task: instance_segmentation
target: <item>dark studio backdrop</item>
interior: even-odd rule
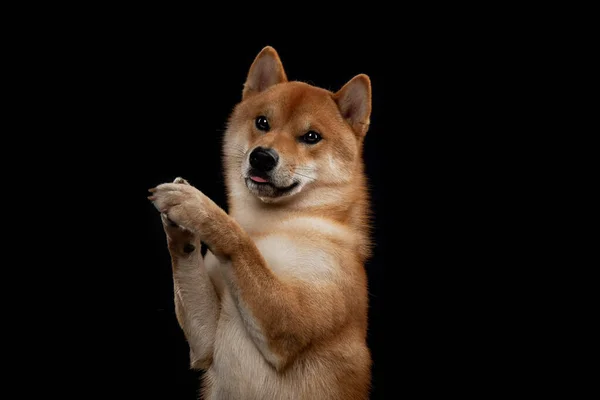
[[[222,131],[231,110],[240,99],[247,71],[258,52],[268,44],[278,51],[289,79],[304,81],[335,91],[359,72],[370,76],[373,90],[371,125],[365,141],[364,156],[371,197],[374,251],[366,267],[369,281],[369,345],[374,360],[372,399],[394,398],[472,392],[484,397],[512,379],[508,372],[496,374],[489,368],[508,347],[504,339],[517,336],[496,322],[500,312],[489,306],[508,298],[506,292],[487,303],[496,281],[516,276],[503,273],[502,256],[512,246],[510,236],[494,237],[491,233],[506,215],[503,206],[517,203],[518,198],[505,197],[491,163],[505,170],[514,160],[493,158],[498,147],[518,145],[520,140],[505,138],[519,125],[506,123],[514,110],[517,78],[522,74],[522,62],[502,53],[507,47],[493,37],[501,28],[486,36],[487,19],[448,18],[444,10],[428,10],[412,24],[362,16],[359,9],[352,20],[321,21],[264,30],[238,23],[236,33],[222,23],[217,30],[205,24],[212,16],[205,12],[200,21],[122,16],[116,11],[108,18],[72,20],[35,31],[12,61],[20,68],[19,93],[35,104],[20,121],[40,123],[40,128],[17,137],[26,141],[21,148],[34,156],[29,164],[44,178],[33,177],[36,217],[47,216],[41,235],[51,243],[47,252],[37,250],[36,231],[17,238],[26,245],[25,251],[42,255],[38,270],[7,267],[33,275],[3,283],[19,292],[9,303],[27,306],[13,329],[26,343],[15,347],[28,383],[18,387],[39,397],[40,392],[75,398],[196,399],[200,374],[189,369],[188,347],[174,314],[171,266],[159,215],[147,199],[149,188],[182,175],[222,207],[226,207],[220,156]],[[38,285],[35,310],[23,301],[22,283]],[[495,375],[499,380],[477,393],[473,382],[490,382]],[[259,9],[250,22],[265,22]],[[5,146],[6,156],[18,147]],[[507,333],[498,341],[491,333]]]
[[[182,37],[175,33],[131,31],[108,40],[100,35],[87,42],[92,49],[77,61],[83,80],[75,92],[87,93],[77,107],[82,120],[93,118],[91,132],[80,144],[86,150],[75,157],[93,184],[83,184],[86,192],[100,206],[87,208],[86,212],[106,234],[92,233],[100,238],[94,245],[94,272],[86,271],[85,277],[92,283],[89,289],[81,289],[94,305],[97,315],[92,318],[84,317],[95,335],[87,337],[73,332],[73,343],[95,344],[98,354],[94,355],[105,366],[68,367],[71,374],[84,375],[79,383],[93,385],[101,381],[97,390],[133,398],[196,399],[200,374],[189,369],[189,349],[175,317],[170,259],[158,213],[147,199],[147,189],[182,176],[226,210],[226,202],[220,158],[221,138],[229,113],[240,99],[247,72],[256,55],[266,45],[273,46],[278,52],[290,80],[300,80],[335,91],[357,74],[366,73],[371,79],[373,92],[371,126],[366,138],[364,155],[372,203],[374,253],[367,265],[370,300],[368,341],[374,362],[372,399],[384,399],[384,315],[383,284],[386,265],[382,215],[386,174],[383,167],[382,149],[388,145],[392,108],[383,69],[384,57],[368,49],[368,43],[350,43],[327,37],[300,42],[269,35],[235,39]]]
[[[335,91],[358,73],[368,74],[372,84],[372,116],[364,151],[373,215],[374,254],[366,266],[369,282],[369,345],[374,361],[372,399],[395,398],[404,394],[464,393],[476,378],[487,378],[485,366],[502,345],[484,341],[496,327],[484,321],[492,313],[482,300],[495,280],[483,274],[498,274],[499,270],[479,268],[497,262],[498,251],[482,252],[491,241],[485,233],[500,208],[484,208],[498,194],[484,186],[494,180],[483,167],[500,137],[501,119],[489,111],[502,109],[486,93],[500,93],[505,77],[489,66],[499,63],[470,32],[443,25],[439,30],[415,27],[403,36],[393,30],[341,30],[293,39],[272,31],[260,34],[250,31],[230,37],[212,29],[128,21],[120,26],[105,24],[63,30],[62,35],[36,35],[29,78],[38,84],[36,100],[44,107],[36,117],[46,128],[32,146],[49,158],[40,172],[48,176],[37,184],[36,208],[54,206],[44,233],[51,241],[49,253],[60,268],[41,268],[38,275],[44,308],[37,316],[46,320],[44,359],[65,361],[24,367],[36,379],[46,378],[45,390],[64,396],[73,392],[75,398],[196,399],[200,374],[189,369],[189,349],[174,314],[171,266],[159,215],[147,199],[148,189],[181,175],[226,209],[220,154],[222,133],[232,108],[239,101],[248,70],[257,53],[268,44],[278,51],[289,79],[304,81]],[[35,338],[25,345],[35,352],[22,360],[40,359]]]

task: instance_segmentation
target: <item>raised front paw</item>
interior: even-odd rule
[[[208,200],[204,194],[181,178],[176,178],[174,182],[161,184],[156,187],[148,190],[153,194],[148,197],[157,209],[163,214],[167,224],[171,223],[183,229],[195,234],[200,228],[202,224],[207,218],[207,213],[206,209]]]
[[[168,247],[171,253],[181,255],[189,255],[197,250],[201,252],[201,242],[195,234],[171,221],[166,214],[161,213],[161,218],[164,230],[166,234],[167,238]]]

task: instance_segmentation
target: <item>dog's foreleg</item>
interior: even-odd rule
[[[198,236],[221,262],[222,271],[242,317],[248,333],[267,362],[280,371],[290,365],[305,348],[315,341],[332,334],[343,325],[352,306],[342,287],[344,283],[332,278],[325,278],[317,284],[299,280],[284,282],[275,275],[252,240],[242,227],[211,200],[194,187],[174,183],[160,185],[150,190],[154,194],[150,198],[161,212],[167,214],[169,219]]]
[[[171,258],[173,271],[175,311],[178,321],[188,341],[190,348],[190,364],[193,369],[206,369],[211,365],[219,308],[219,301],[214,287],[205,267],[201,252],[201,241],[189,231],[179,227],[162,214],[163,226],[167,235],[168,246]]]

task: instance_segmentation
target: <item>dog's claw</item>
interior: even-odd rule
[[[189,185],[188,181],[181,177],[176,177],[173,182],[174,183]]]

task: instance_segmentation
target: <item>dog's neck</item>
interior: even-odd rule
[[[357,168],[351,181],[339,185],[308,187],[299,193],[275,202],[264,202],[249,191],[241,178],[235,174],[227,174],[227,192],[229,213],[248,233],[262,233],[269,230],[269,226],[288,220],[294,216],[323,218],[354,227],[365,240],[365,257],[368,253],[367,245],[368,239],[368,223],[365,219],[369,209],[365,175],[361,168]]]

